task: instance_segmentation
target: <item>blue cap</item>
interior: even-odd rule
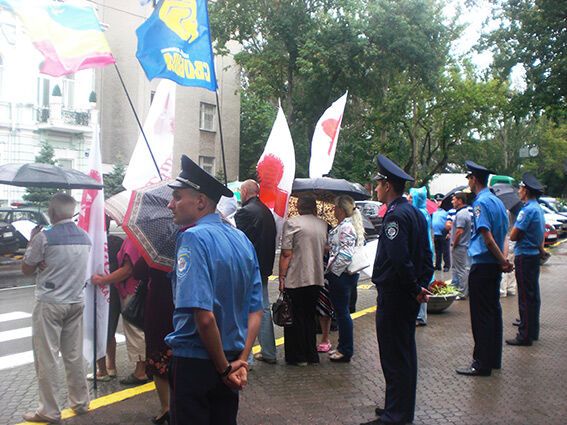
[[[468,175],[473,174],[481,176],[490,174],[494,174],[493,172],[485,167],[475,163],[475,162],[466,159],[465,164],[468,170]]]
[[[522,180],[520,183],[521,186],[524,186],[533,191],[539,192],[543,192],[545,188],[532,173],[527,172],[522,175]]]
[[[408,174],[401,168],[391,160],[385,156],[380,154],[377,158],[378,170],[380,171],[374,176],[374,180],[397,180],[403,182],[408,181],[413,182],[414,178]]]
[[[181,171],[175,181],[167,185],[174,189],[184,189],[191,188],[204,194],[217,203],[222,196],[233,197],[233,192],[200,167],[186,155],[182,155],[181,160]]]

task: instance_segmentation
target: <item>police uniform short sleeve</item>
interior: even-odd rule
[[[489,215],[488,207],[484,202],[479,202],[474,206],[473,211],[475,219],[475,228],[478,230],[484,228],[492,232],[492,226]]]
[[[175,298],[176,308],[197,308],[210,311],[213,311],[214,297],[214,291],[209,266],[210,268],[206,247],[202,240],[193,232],[184,232],[179,243],[179,248],[177,252],[176,275],[176,291]]]
[[[533,211],[529,209],[523,208],[520,212],[514,225],[517,229],[523,232],[526,232],[528,228],[530,221],[532,221],[533,217],[532,218],[533,212]]]
[[[262,283],[260,271],[258,264],[257,258],[255,259],[256,266],[253,273],[252,284],[252,288],[250,301],[249,308],[249,313],[253,313],[258,311],[263,310],[263,306]],[[256,258],[256,254],[254,250],[251,251]]]

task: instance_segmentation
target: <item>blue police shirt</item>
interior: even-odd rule
[[[173,316],[174,331],[165,338],[165,342],[171,347],[175,356],[208,359],[209,355],[200,338],[194,318],[193,309],[197,308],[213,312],[219,329],[224,352],[240,352],[244,349],[248,327],[248,314],[262,309],[262,290],[259,266],[254,248],[244,233],[223,222],[217,214],[209,214],[198,221],[195,225],[179,235],[177,240],[175,269],[172,275],[172,281],[175,310]]]
[[[448,212],[441,208],[438,208],[432,215],[432,223],[433,231],[435,236],[441,236],[445,234],[445,227],[447,219]]]
[[[503,251],[504,243],[508,228],[508,219],[506,210],[503,204],[488,188],[483,188],[477,195],[473,205],[473,212],[475,229],[469,246],[468,253],[471,258],[473,264],[486,263],[498,263],[498,261],[486,246],[484,239],[481,233],[483,227],[491,232],[499,248]]]
[[[530,199],[524,206],[519,213],[514,227],[522,231],[523,235],[521,239],[516,242],[514,251],[515,255],[539,255],[539,247],[543,241],[544,237],[545,220],[543,211],[536,199]]]

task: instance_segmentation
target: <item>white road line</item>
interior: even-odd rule
[[[30,313],[21,312],[19,311],[15,311],[17,312],[12,312],[8,313],[0,314],[0,323],[10,321],[22,319],[24,318],[28,318],[32,316]]]
[[[0,370],[10,369],[16,367],[28,364],[33,363],[33,351],[26,351],[24,352],[17,353],[0,357]],[[117,343],[122,343],[125,341],[125,337],[123,334],[117,333],[116,338]],[[15,330],[20,332],[22,329],[29,330],[29,336],[31,336],[31,328],[23,328]],[[3,334],[7,334],[7,333],[12,331],[0,332],[0,338],[4,336]],[[0,339],[0,342],[8,341],[9,339],[4,340]]]
[[[20,328],[7,331],[0,332],[0,342],[4,342],[14,340],[30,337],[32,336],[32,327],[26,327],[24,328]]]
[[[25,365],[33,362],[33,353],[34,352],[30,351],[23,352],[14,354],[0,357],[0,370],[10,369],[19,366]]]

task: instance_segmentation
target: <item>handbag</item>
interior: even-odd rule
[[[284,290],[279,296],[277,300],[273,303],[272,307],[272,311],[273,321],[276,325],[281,326],[289,326],[293,324],[292,315],[292,308],[291,299],[287,293]]]
[[[364,244],[359,246],[355,246],[354,251],[351,262],[346,269],[349,274],[355,274],[359,272],[367,267],[371,264],[371,260],[368,256],[367,251]]]
[[[136,291],[134,295],[128,303],[122,313],[123,318],[138,328],[143,329],[144,325],[144,321],[145,305],[147,293],[147,281],[143,280],[137,285]]]

